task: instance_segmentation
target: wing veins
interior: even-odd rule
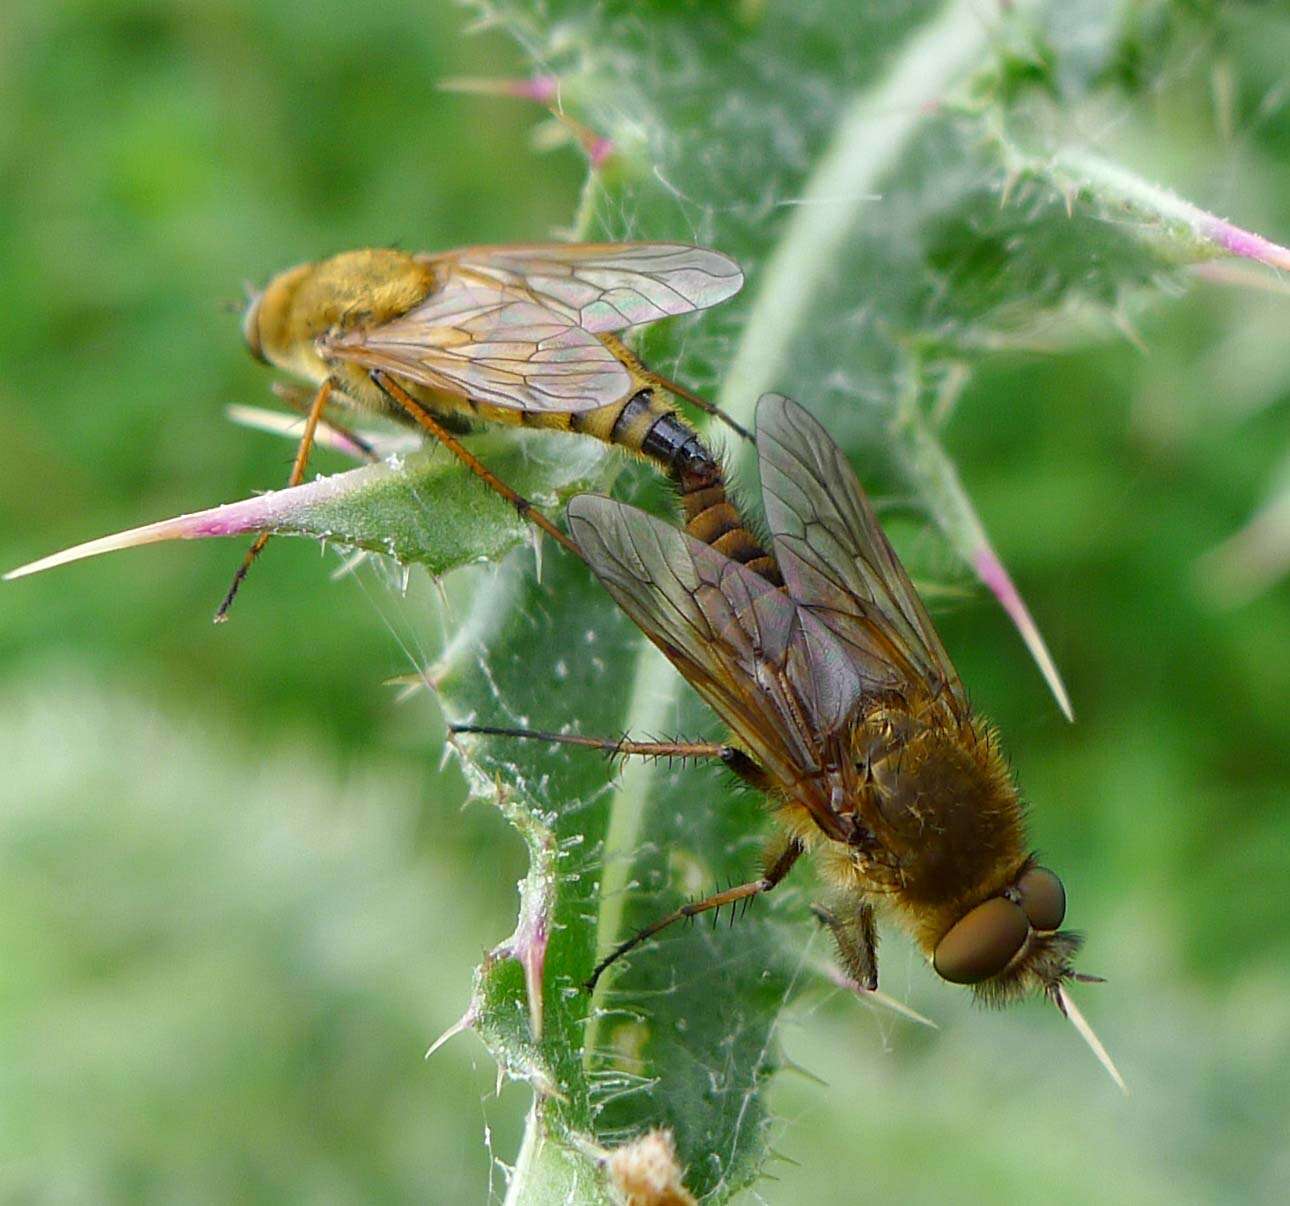
[[[948,685],[955,707],[967,707],[963,691],[919,596],[879,524],[850,465],[822,426],[797,404],[779,395],[765,395],[759,403],[757,429],[766,513],[789,593],[860,659],[855,666],[871,692],[921,685],[937,696]]]

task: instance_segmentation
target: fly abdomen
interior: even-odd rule
[[[778,585],[783,584],[776,563],[747,527],[727,495],[723,467],[698,434],[654,388],[643,388],[613,406],[582,412],[542,415],[541,426],[555,426],[559,419],[570,430],[598,438],[642,456],[659,466],[678,489],[688,533]]]
[[[728,497],[722,466],[697,433],[672,411],[664,409],[651,423],[638,450],[661,465],[678,488],[689,534],[778,585],[783,584],[775,561],[746,526],[741,515]]]

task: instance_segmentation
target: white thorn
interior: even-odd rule
[[[825,974],[830,981],[854,994],[858,999],[867,1004],[887,1009],[909,1020],[934,1029],[939,1029],[937,1023],[919,1013],[908,1005],[876,989],[870,990],[844,974],[836,966],[829,964],[825,969]]]
[[[330,575],[330,581],[338,581],[353,574],[358,568],[369,556],[369,552],[363,549],[359,549],[344,560]]]
[[[534,557],[535,573],[535,582],[540,585],[542,580],[543,554],[542,533],[535,527],[531,529],[532,533],[531,539]]]
[[[1055,999],[1059,1008],[1072,1024],[1118,1087],[1125,1096],[1129,1096],[1129,1091],[1123,1078],[1108,1052],[1063,985],[1057,984],[1055,991]]]
[[[915,1023],[934,1029],[939,1029],[938,1024],[906,1004],[878,990],[870,990],[858,985],[852,985],[853,990],[861,1001],[887,1009]]]
[[[105,553],[146,544],[182,538],[177,520],[167,520],[85,542],[6,572],[3,577],[8,581],[45,571],[52,568]]]
[[[424,1055],[424,1060],[429,1060],[432,1055],[449,1040],[459,1034],[474,1027],[476,1019],[473,1003],[456,1023],[452,1025],[438,1038],[433,1042]]]

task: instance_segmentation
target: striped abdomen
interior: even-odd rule
[[[677,486],[689,534],[778,585],[783,584],[775,561],[749,530],[727,495],[722,465],[703,442],[700,436],[651,389],[642,389],[622,404],[604,438],[656,462]],[[591,412],[573,419],[588,419],[601,412]],[[575,421],[570,428],[580,430]]]

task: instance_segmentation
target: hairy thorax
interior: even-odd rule
[[[862,784],[859,794],[859,817],[883,851],[883,863],[869,868],[870,875],[896,908],[918,915],[920,929],[948,925],[967,908],[1002,889],[1025,858],[1022,811],[1018,795],[991,729],[980,719],[958,720],[937,707],[919,713],[882,706],[870,712],[855,731],[853,745]]]
[[[384,400],[367,379],[366,371],[357,365],[322,358],[317,346],[321,337],[394,320],[422,302],[438,286],[434,269],[426,262],[401,251],[370,249],[346,253],[284,271],[272,280],[247,318],[256,328],[246,335],[263,359],[303,379],[319,384],[330,377],[354,402],[385,410]]]

